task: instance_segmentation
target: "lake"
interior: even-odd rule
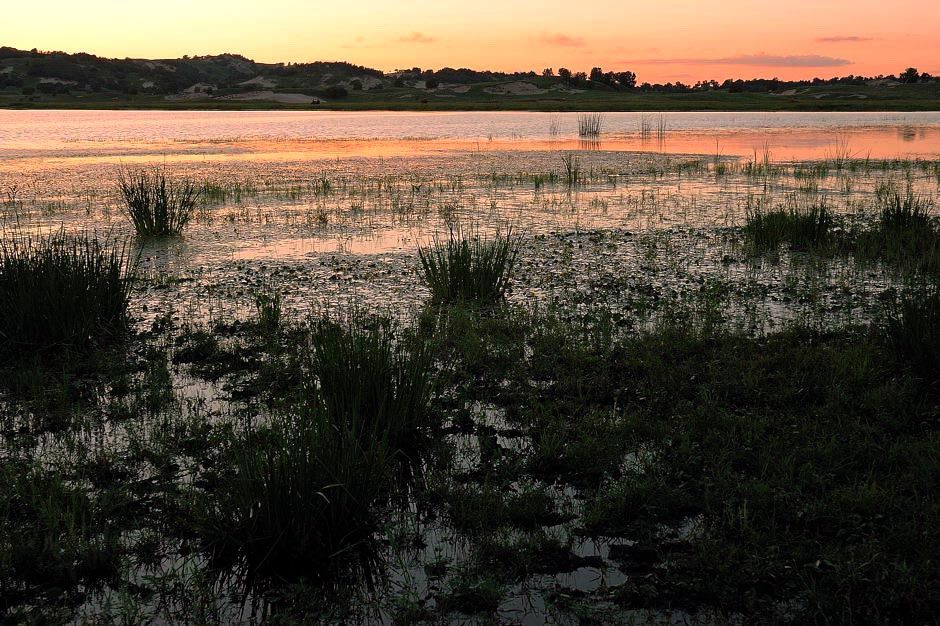
[[[388,156],[447,150],[489,150],[574,149],[578,148],[749,156],[768,149],[778,160],[824,158],[841,151],[860,158],[931,157],[940,154],[940,112],[889,113],[603,113],[600,138],[583,147],[578,141],[578,113],[483,112],[463,113],[368,112],[160,111],[0,111],[0,156],[6,159],[87,158],[237,158],[249,155],[256,159],[291,153],[311,159],[335,156]]]

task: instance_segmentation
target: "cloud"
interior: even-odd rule
[[[635,59],[627,63],[654,65],[692,64],[709,65],[730,65],[776,67],[835,67],[851,65],[852,61],[840,58],[818,55],[779,55],[754,54],[750,55],[737,55],[729,57],[711,58],[679,58]]]
[[[830,36],[828,37],[824,37],[816,38],[815,41],[819,43],[865,42],[874,41],[874,37],[850,36]]]
[[[401,37],[399,41],[407,43],[429,44],[438,40],[434,37],[429,36],[416,31]]]
[[[554,34],[543,34],[539,39],[542,43],[555,46],[568,47],[582,47],[586,45],[584,38],[571,36],[560,33],[556,33]]]

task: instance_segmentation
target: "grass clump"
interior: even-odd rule
[[[940,237],[932,212],[932,205],[929,198],[921,197],[909,190],[906,194],[878,192],[878,217],[873,227],[859,234],[856,243],[856,255],[863,260],[882,260],[901,270],[913,271],[920,270],[936,275],[940,273]]]
[[[346,567],[367,574],[373,569],[369,540],[376,527],[371,507],[386,493],[388,463],[391,451],[385,438],[361,431],[362,423],[334,421],[313,403],[304,411],[277,417],[270,426],[251,433],[231,451],[231,471],[221,484],[221,498],[207,493],[199,504],[198,527],[217,565],[235,567],[250,583],[262,578],[283,579],[299,577],[328,578]]]
[[[806,208],[782,208],[766,211],[758,209],[748,211],[744,228],[744,234],[748,247],[755,253],[777,250],[782,243],[787,243],[791,250],[804,251],[817,248],[829,242],[831,237],[831,230],[835,223],[835,218],[831,210],[822,203]]]
[[[422,438],[431,424],[431,415],[428,407],[434,385],[432,377],[433,355],[422,339],[408,335],[391,319],[370,316],[354,311],[344,318],[334,319],[324,315],[311,321],[309,346],[306,356],[308,371],[304,394],[308,398],[318,398],[330,419],[339,424],[348,424],[364,435],[386,438],[395,450],[416,462]]]
[[[508,287],[520,246],[520,240],[512,235],[512,231],[489,238],[479,236],[467,237],[459,231],[451,230],[447,240],[435,238],[430,246],[419,248],[419,257],[425,280],[431,290],[433,301],[439,305],[460,302],[482,304],[495,304],[503,298]]]
[[[128,300],[134,274],[134,265],[123,246],[101,243],[88,235],[67,235],[61,232],[44,238],[33,239],[17,235],[0,244],[0,354],[12,358],[68,348],[81,351],[105,342],[126,328],[128,321]]]
[[[430,418],[429,403],[433,387],[431,353],[420,339],[411,337],[390,320],[354,312],[336,319],[323,315],[311,320],[307,345],[297,358],[303,368],[300,384],[282,400],[269,426],[257,429],[233,445],[231,464],[220,490],[201,497],[199,530],[219,565],[239,566],[248,579],[305,577],[332,580],[350,568],[369,581],[376,565],[372,544],[380,509],[398,491],[406,491],[419,470],[421,448]]]
[[[127,212],[139,237],[162,237],[179,235],[191,219],[202,191],[191,181],[186,179],[175,181],[168,178],[162,169],[123,171],[119,174],[118,187]]]
[[[901,299],[887,317],[885,329],[888,342],[901,360],[910,364],[914,374],[925,379],[929,384],[940,385],[940,288],[933,287],[910,294]]]

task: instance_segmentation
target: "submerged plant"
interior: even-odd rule
[[[505,235],[497,234],[490,239],[479,235],[467,236],[458,230],[451,230],[446,240],[435,238],[429,247],[419,247],[419,256],[425,280],[431,290],[433,301],[437,303],[465,302],[483,304],[494,304],[503,298],[508,287],[521,242],[510,230]]]
[[[153,170],[123,171],[119,174],[118,187],[128,215],[132,221],[138,236],[145,237],[161,237],[179,235],[191,219],[202,191],[192,181],[185,179],[175,181],[167,178],[165,171],[158,169]]]
[[[81,350],[106,341],[126,328],[128,320],[128,304],[135,266],[124,247],[113,243],[102,243],[87,234],[71,235],[61,232],[38,239],[17,235],[0,243],[0,353],[10,357],[66,348]]]

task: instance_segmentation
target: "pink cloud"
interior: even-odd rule
[[[399,41],[407,43],[413,43],[426,44],[435,42],[437,39],[434,37],[428,36],[420,32],[416,31],[400,38]]]
[[[554,34],[543,34],[539,39],[542,43],[555,46],[568,47],[581,47],[587,44],[582,37],[571,36],[560,33],[556,33]]]
[[[875,39],[871,37],[853,36],[831,36],[825,37],[816,38],[815,41],[819,43],[852,43],[872,41]]]
[[[670,58],[636,59],[627,63],[653,65],[691,64],[708,65],[731,65],[777,67],[835,67],[851,65],[852,61],[840,58],[818,55],[769,55],[761,53],[757,54],[715,58]]]

